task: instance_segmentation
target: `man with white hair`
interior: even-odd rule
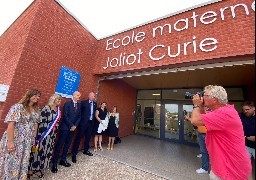
[[[227,94],[224,88],[220,86],[209,85],[204,88],[204,94],[201,99],[198,94],[194,95],[193,100],[194,108],[192,112],[191,121],[192,124],[198,126],[205,125],[207,129],[206,140],[206,144],[210,159],[211,169],[210,175],[210,179],[219,180],[223,179],[226,180],[232,180],[236,179],[243,180],[248,179],[251,172],[251,165],[250,161],[249,156],[246,150],[245,143],[243,128],[238,112],[235,110],[234,105],[228,105]],[[204,114],[203,107],[205,106],[211,109],[211,112]]]

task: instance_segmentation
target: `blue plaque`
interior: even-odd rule
[[[57,85],[56,88],[56,93],[60,94],[62,97],[71,98],[72,98],[74,92],[77,91],[78,91],[78,89],[80,81],[80,73],[77,72],[67,68],[63,66],[62,66],[60,70],[60,72]]]

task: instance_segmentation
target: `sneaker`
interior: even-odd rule
[[[200,158],[202,157],[202,154],[198,154],[197,157]]]
[[[209,172],[201,168],[199,169],[198,169],[195,171],[199,174],[207,174]]]

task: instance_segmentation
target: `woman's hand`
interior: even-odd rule
[[[7,151],[11,152],[15,151],[15,148],[14,141],[8,141],[7,144]]]
[[[184,119],[188,121],[191,121],[191,119],[188,115],[184,115]]]
[[[33,137],[31,140],[31,145],[35,145],[36,143],[36,137]]]

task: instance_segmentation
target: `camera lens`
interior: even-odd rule
[[[185,95],[185,99],[192,99],[194,95],[195,94],[189,93],[191,92],[186,92]]]

